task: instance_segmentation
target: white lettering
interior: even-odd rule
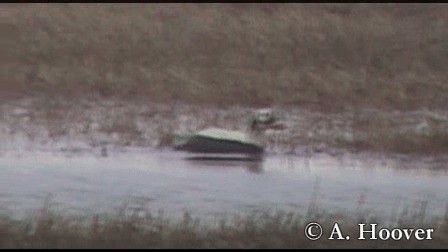
[[[426,230],[427,232],[427,238],[425,239],[430,240],[432,240],[431,234],[432,234],[433,231],[434,233],[434,229],[428,229]]]
[[[377,239],[375,235],[376,229],[376,225],[378,224],[370,224],[371,228],[371,230],[370,231],[364,230],[364,228],[365,224],[358,224],[360,228],[359,240],[364,240],[364,233],[371,233],[371,240],[375,240]]]
[[[410,240],[410,238],[414,231],[414,229],[409,229],[411,230],[407,229],[403,229],[406,239],[406,240]]]
[[[382,240],[388,240],[390,236],[390,233],[388,229],[380,229],[379,232],[379,238]]]
[[[327,239],[331,240],[335,239],[333,237],[336,233],[338,237],[337,239],[340,240],[344,240],[344,237],[343,239],[341,231],[338,225],[338,223],[335,223],[334,227],[333,228],[332,232],[329,238]]]
[[[418,240],[422,240],[425,238],[420,236],[420,235],[424,235],[425,233],[426,232],[422,229],[417,229],[415,233],[415,238]]]
[[[393,229],[391,233],[392,239],[396,240],[396,241],[401,239],[402,237],[402,231],[399,229]]]
[[[412,228],[403,228],[405,229],[396,228],[392,229],[384,228],[377,230],[377,224],[370,224],[370,230],[366,228],[366,224],[359,224],[359,235],[358,240],[364,240],[366,239],[375,240],[379,239],[384,241],[387,240],[392,239],[396,241],[403,239],[408,240],[415,239],[419,241],[424,240],[432,240],[432,235],[434,231],[434,228],[424,229],[420,228],[416,229]],[[335,225],[329,239],[334,239],[333,237],[336,233],[338,241],[344,239],[342,235],[341,231],[338,225]],[[369,234],[371,236],[366,238]]]

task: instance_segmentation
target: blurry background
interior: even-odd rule
[[[448,227],[448,22],[448,4],[438,4],[93,4],[0,4],[0,165],[0,248],[255,248],[346,247],[351,248],[416,247],[447,248]],[[213,126],[242,131],[254,110],[262,107],[273,107],[286,127],[283,131],[266,133],[265,159],[260,162],[191,162],[172,150],[173,133],[187,133]],[[303,235],[304,226],[312,220],[330,227],[335,220],[346,224],[343,234],[355,234],[358,222],[377,223],[391,227],[435,227],[434,240],[429,242],[378,242],[308,241]]]
[[[353,106],[409,109],[426,108],[446,108],[448,104],[447,66],[448,54],[448,4],[169,4],[1,4],[1,43],[6,53],[1,66],[2,78],[6,78],[0,85],[2,93],[37,93],[79,96],[95,93],[105,96],[136,97],[141,96],[149,100],[169,103],[176,100],[192,103],[261,105],[286,104],[338,108]]]

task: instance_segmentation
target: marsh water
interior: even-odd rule
[[[145,148],[131,147],[119,150],[108,150],[107,155],[101,155],[101,151],[67,151],[39,150],[3,152],[0,158],[0,213],[19,217],[28,211],[41,208],[48,200],[53,208],[61,209],[67,213],[112,213],[123,207],[134,212],[161,211],[168,215],[180,215],[187,211],[203,217],[221,216],[228,214],[243,214],[259,209],[280,210],[302,212],[309,210],[311,206],[331,212],[364,211],[391,216],[404,209],[416,212],[424,211],[426,217],[444,215],[448,201],[448,169],[445,163],[423,158],[404,159],[364,154],[331,155],[323,153],[308,155],[266,155],[262,161],[188,160],[184,153],[167,150],[149,150]]]

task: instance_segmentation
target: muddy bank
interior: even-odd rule
[[[0,104],[0,151],[28,149],[50,148],[54,150],[71,151],[92,150],[105,147],[136,146],[154,148],[170,148],[174,132],[189,132],[199,130],[205,127],[214,126],[235,130],[242,130],[246,128],[247,120],[256,107],[229,106],[224,107],[191,105],[179,103],[164,104],[138,100],[86,98],[82,99],[65,99],[54,97],[43,97],[34,96],[15,99],[4,99]],[[300,107],[274,107],[287,128],[281,131],[270,131],[266,133],[267,142],[266,151],[270,153],[299,155],[304,153],[325,152],[337,155],[347,151],[365,151],[394,154],[419,154],[435,156],[445,156],[448,152],[448,111],[436,111],[420,110],[407,112],[363,109],[356,109],[335,113],[315,111],[300,108]]]

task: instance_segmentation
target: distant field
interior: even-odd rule
[[[1,43],[6,53],[2,60],[0,89],[3,99],[18,94],[42,93],[50,95],[81,97],[92,94],[110,97],[141,98],[156,102],[169,103],[176,101],[200,104],[234,104],[264,106],[296,105],[310,107],[339,109],[354,106],[411,110],[420,108],[443,109],[448,107],[448,31],[448,4],[348,4],[4,4],[0,6],[1,16],[0,31],[8,36],[2,36]]]

